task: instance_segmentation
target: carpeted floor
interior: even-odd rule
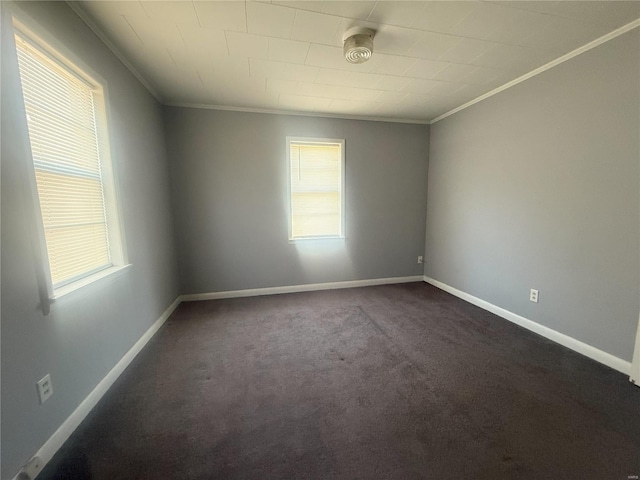
[[[200,302],[184,303],[145,348],[44,471],[41,478],[49,480],[266,479],[621,479],[640,474],[640,389],[630,384],[625,376],[424,283],[407,284]]]

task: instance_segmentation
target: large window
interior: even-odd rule
[[[19,29],[15,39],[34,169],[48,264],[50,296],[55,296],[63,288],[98,274],[124,262],[119,233],[106,130],[105,102],[102,86],[51,49]]]
[[[345,236],[344,200],[345,148],[344,140],[287,137],[287,152],[290,178],[289,185],[290,215],[289,236],[290,240],[314,238],[339,238]]]

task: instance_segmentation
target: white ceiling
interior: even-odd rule
[[[138,1],[84,1],[74,4],[101,31],[163,103],[218,106],[264,110],[280,110],[396,120],[429,121],[618,28],[640,18],[640,1],[507,1],[501,2],[459,1],[272,1],[186,1],[164,2]],[[373,59],[361,65],[348,64],[342,54],[342,33],[354,26],[366,26],[376,30]]]

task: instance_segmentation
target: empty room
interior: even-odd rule
[[[1,20],[1,480],[418,479],[639,479],[640,467],[640,1],[152,1],[0,1]]]

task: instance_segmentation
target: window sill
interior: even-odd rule
[[[346,240],[346,236],[320,236],[316,237],[312,237],[290,238],[289,241],[290,244],[298,243],[315,242],[325,242],[338,241],[342,241]]]
[[[49,298],[50,302],[54,302],[70,294],[109,277],[114,277],[122,274],[131,267],[131,263],[123,266],[113,266],[89,276],[54,290],[53,295]]]

